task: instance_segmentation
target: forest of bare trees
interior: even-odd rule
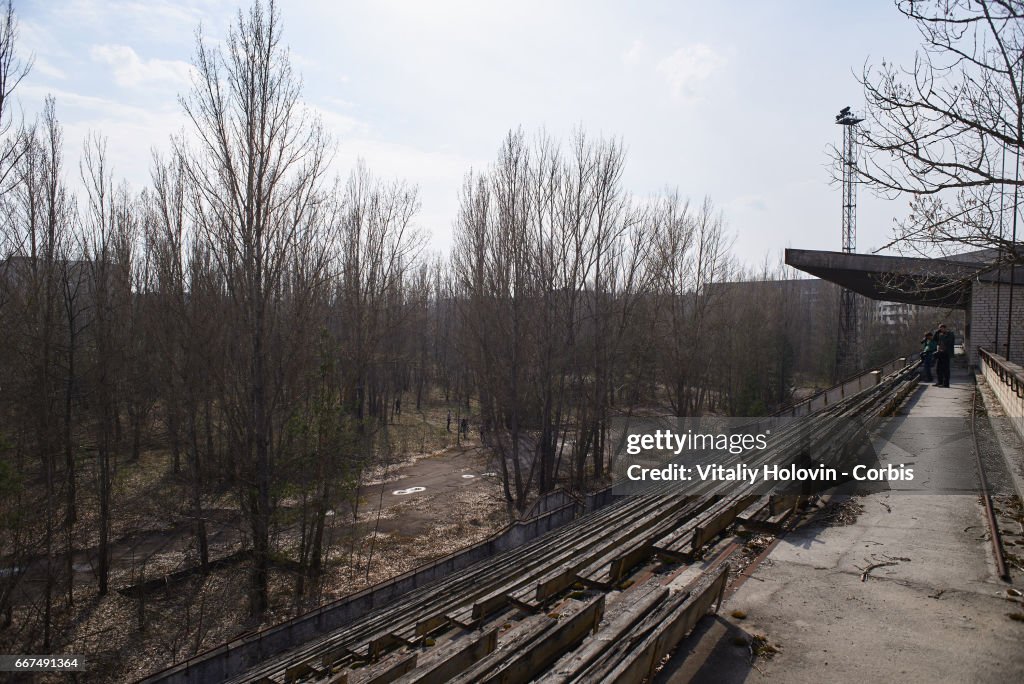
[[[631,412],[751,414],[768,412],[790,400],[796,383],[812,385],[832,376],[834,291],[810,297],[775,267],[746,272],[733,265],[726,219],[710,199],[689,201],[677,189],[638,199],[623,187],[624,143],[579,132],[565,141],[540,132],[509,131],[488,168],[466,172],[450,255],[430,254],[418,215],[417,188],[378,177],[361,162],[343,181],[333,178],[331,132],[304,106],[274,5],[259,2],[239,14],[222,44],[197,39],[193,88],[179,98],[189,125],[152,156],[150,184],[140,189],[118,180],[100,131],[81,141],[65,140],[55,99],[32,120],[18,121],[10,102],[31,64],[16,55],[17,21],[9,4],[0,33],[0,203],[0,537],[0,642],[11,652],[52,652],[83,602],[111,593],[112,548],[122,531],[116,513],[126,494],[125,472],[148,451],[166,455],[162,497],[167,527],[187,529],[187,566],[205,574],[228,548],[210,540],[215,508],[238,513],[232,558],[247,569],[248,614],[257,625],[273,602],[270,575],[284,567],[297,608],[316,604],[336,537],[325,533],[334,510],[358,506],[361,482],[400,445],[388,428],[397,406],[440,405],[464,418],[496,457],[509,513],[521,512],[536,495],[561,486],[578,491],[602,485],[609,470],[608,420]],[[75,564],[90,566],[94,584],[79,587]],[[82,144],[81,165],[70,169],[64,151]],[[141,600],[137,630],[148,627]]]

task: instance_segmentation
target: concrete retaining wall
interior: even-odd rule
[[[859,375],[836,385],[775,414],[776,416],[795,417],[806,416],[878,384],[881,379],[916,361],[916,358],[902,357],[888,362],[877,368],[865,371]]]
[[[1000,355],[982,352],[980,356],[980,367],[984,377],[1019,436],[1024,440],[1024,367],[1008,361]]]
[[[584,501],[584,512],[589,513],[611,504],[620,496],[616,496],[613,485],[601,490],[587,494]]]
[[[559,488],[537,498],[522,517],[526,520],[562,507],[576,501],[564,490]]]

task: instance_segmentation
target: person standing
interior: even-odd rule
[[[950,364],[953,353],[955,338],[954,334],[946,328],[945,324],[940,324],[937,332],[934,337],[936,345],[935,357],[936,359],[936,373],[937,377],[936,386],[945,387],[949,387],[950,377]]]
[[[932,332],[928,331],[921,341],[922,348],[921,355],[923,374],[922,382],[934,382],[932,370],[935,360],[935,354],[937,345]]]

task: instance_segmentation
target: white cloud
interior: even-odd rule
[[[629,49],[622,53],[622,60],[625,64],[632,65],[638,64],[643,58],[646,52],[646,44],[640,39],[634,40]]]
[[[729,205],[729,206],[739,210],[747,210],[759,212],[763,212],[769,210],[769,205],[766,199],[763,195],[746,195],[735,198]]]
[[[59,114],[61,109],[66,107],[86,112],[91,116],[95,114],[107,117],[129,121],[137,120],[152,114],[151,110],[95,95],[84,94],[68,90],[56,89],[34,84],[27,84],[19,88],[18,93],[20,97],[27,98],[40,104],[47,95],[51,95],[55,98]]]
[[[128,45],[98,45],[91,48],[90,55],[94,61],[112,66],[115,80],[119,86],[130,88],[145,85],[164,83],[189,84],[193,67],[184,61],[155,59],[144,60]]]
[[[247,7],[247,3],[226,3],[215,0],[69,0],[59,6],[58,12],[62,19],[74,26],[107,33],[113,31],[139,39],[158,42],[173,41],[183,33],[188,36],[202,21],[209,21],[232,16],[234,9],[232,5]]]
[[[52,55],[58,59],[67,58],[70,54],[62,40],[58,39],[58,33],[54,31],[52,27],[42,24],[38,21],[30,19],[21,19],[18,24],[17,49],[20,58],[24,59],[34,55],[38,58],[40,54]]]
[[[347,136],[365,136],[369,134],[369,128],[366,123],[356,118],[322,106],[311,104],[307,106],[311,113],[318,117],[322,123],[326,132],[334,139]],[[326,98],[329,103],[339,106],[339,101],[334,98]]]
[[[375,175],[384,178],[400,178],[419,185],[431,184],[443,177],[446,181],[445,186],[450,189],[451,196],[456,199],[464,176],[474,165],[474,160],[464,155],[376,139],[375,138],[340,138],[336,162],[341,173],[354,168],[357,159],[363,159]]]
[[[659,62],[656,68],[666,79],[674,96],[683,99],[693,99],[698,96],[700,85],[725,66],[726,59],[707,45],[702,43],[697,43],[680,48]]]
[[[42,75],[50,78],[62,80],[67,78],[65,71],[50,62],[41,56],[36,55],[32,65],[32,69]]]

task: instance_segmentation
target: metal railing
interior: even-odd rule
[[[1024,399],[1024,369],[1010,362],[1005,358],[984,348],[979,348],[978,352],[981,359],[1002,382],[1009,387],[1016,397]]]

